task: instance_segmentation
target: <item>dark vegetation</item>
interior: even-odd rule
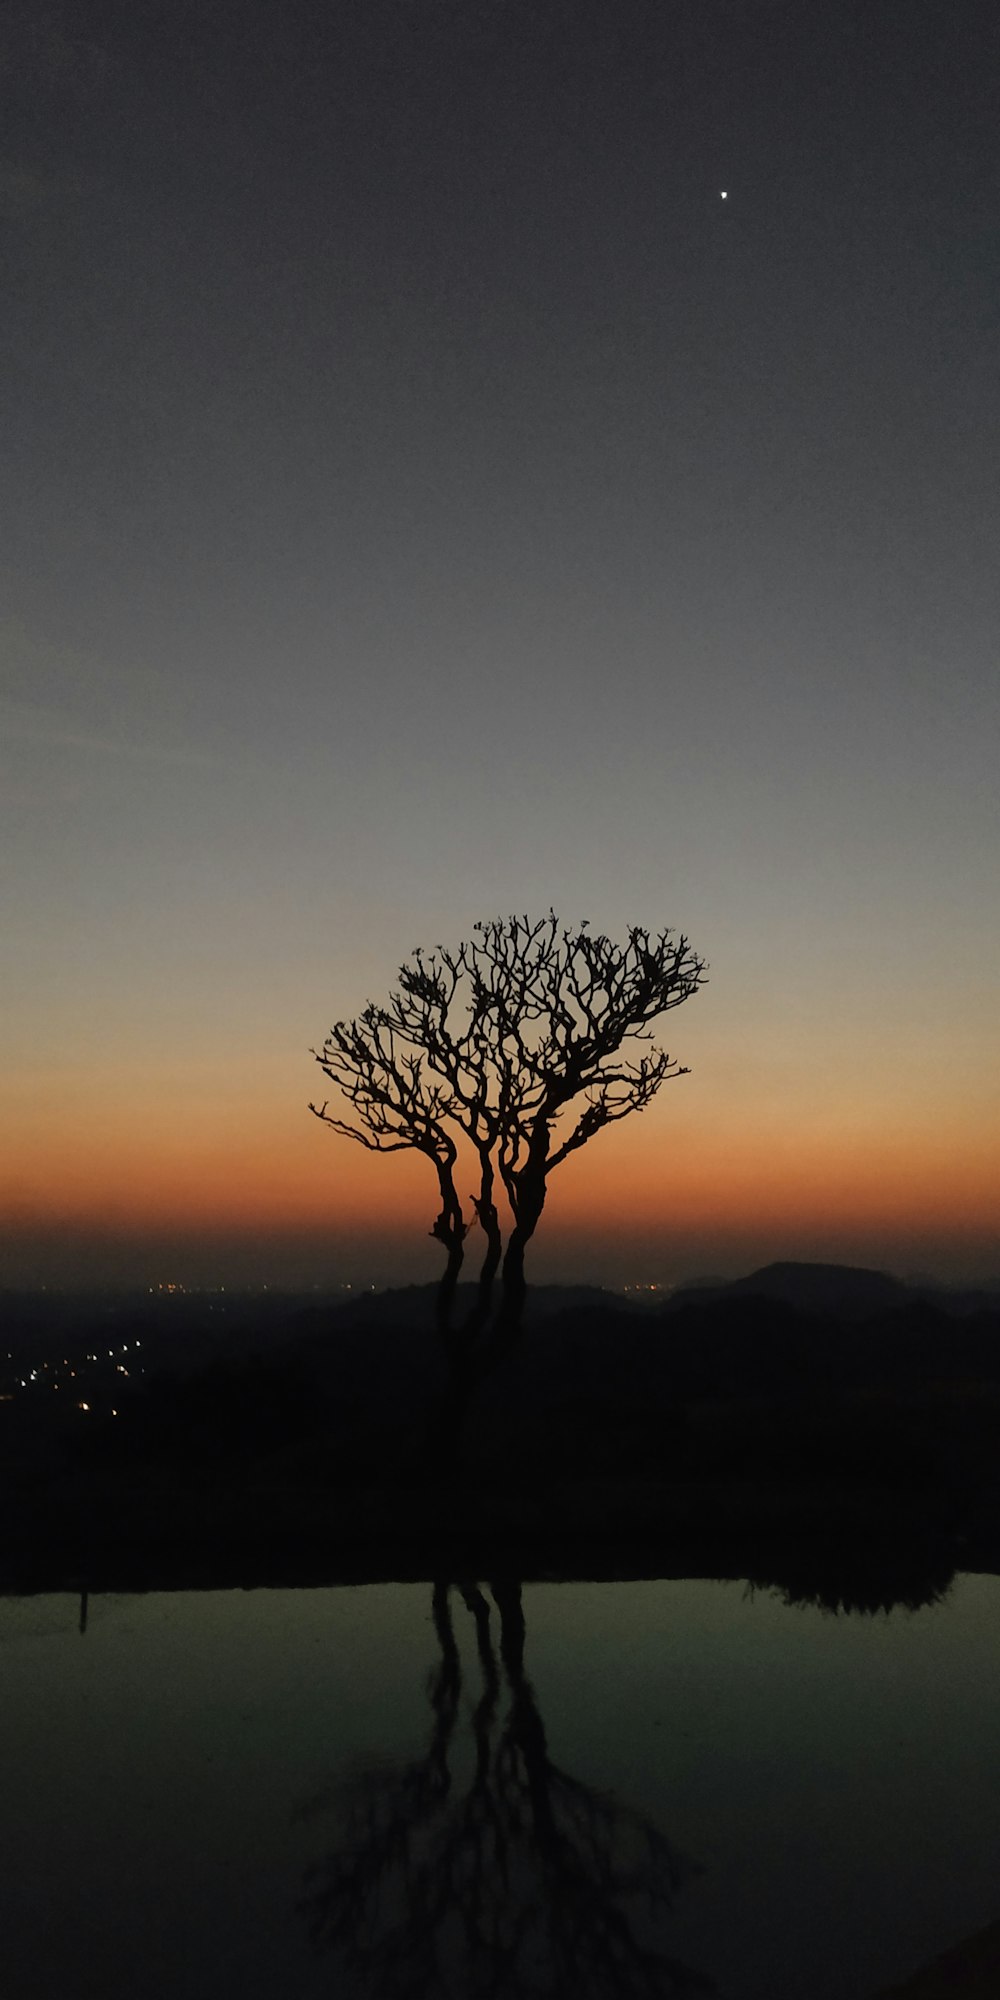
[[[446,1372],[427,1290],[367,1296],[350,1305],[269,1299],[226,1308],[206,1299],[93,1306],[81,1324],[58,1323],[61,1358],[104,1348],[106,1379],[88,1390],[88,1412],[40,1384],[0,1405],[3,1475],[0,1583],[16,1588],[79,1582],[334,1580],[336,1576],[489,1572],[488,1557],[523,1574],[728,1573],[781,1584],[792,1596],[873,1607],[886,1596],[912,1603],[944,1586],[952,1564],[1000,1568],[1000,1300],[869,1287],[876,1311],[859,1309],[864,1276],[809,1267],[776,1267],[728,1289],[685,1294],[663,1309],[635,1309],[601,1292],[542,1290],[532,1300],[529,1335],[478,1388],[459,1461],[444,1467],[428,1445]],[[7,1300],[7,1343],[22,1378],[51,1351],[62,1304]],[[123,1326],[148,1360],[124,1383],[114,1359]],[[829,1308],[847,1287],[858,1309],[838,1319]]]

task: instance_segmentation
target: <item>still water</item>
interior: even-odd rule
[[[960,1576],[942,1602],[916,1611],[835,1616],[733,1583],[451,1584],[91,1598],[82,1636],[76,1598],[0,1600],[0,1984],[9,2000],[209,2000],[361,2000],[361,1996],[581,1996],[581,2000],[716,1993],[728,2000],[862,2000],[1000,1916],[1000,1580]]]

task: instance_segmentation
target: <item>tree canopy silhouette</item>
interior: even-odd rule
[[[588,928],[564,929],[552,911],[540,919],[514,915],[477,924],[470,940],[453,949],[415,950],[385,1002],[371,1002],[351,1021],[338,1021],[313,1056],[340,1096],[335,1110],[328,1099],[309,1109],[331,1129],[374,1151],[417,1150],[434,1165],[441,1205],[431,1231],[447,1258],[438,1296],[439,1322],[454,1378],[477,1379],[518,1335],[525,1299],[524,1255],[543,1213],[551,1173],[607,1126],[646,1108],[666,1080],[688,1073],[676,1059],[652,1042],[652,1023],[690,997],[704,981],[705,965],[684,935],[632,926],[623,945]],[[475,1306],[460,1326],[454,1322],[455,1293],[473,1221],[485,1238]],[[457,1186],[463,1148],[477,1183],[467,1204]],[[510,1210],[505,1239],[498,1199]]]

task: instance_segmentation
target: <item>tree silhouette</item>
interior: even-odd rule
[[[775,1591],[787,1607],[808,1607],[832,1616],[887,1616],[897,1608],[912,1613],[940,1604],[949,1594],[956,1574],[952,1553],[944,1546],[929,1545],[921,1538],[911,1538],[897,1528],[891,1548],[875,1543],[860,1549],[838,1548],[825,1552],[812,1547],[782,1567],[780,1576],[748,1576],[746,1588],[752,1596],[757,1591]]]
[[[565,930],[552,911],[543,919],[514,916],[483,922],[455,949],[416,950],[385,1003],[370,1002],[356,1019],[338,1022],[314,1057],[341,1095],[337,1113],[325,1101],[309,1109],[333,1130],[375,1151],[420,1150],[435,1166],[441,1205],[431,1231],[447,1253],[438,1299],[438,1322],[458,1396],[490,1369],[520,1333],[526,1292],[524,1257],[544,1210],[550,1174],[602,1129],[647,1106],[665,1081],[687,1073],[678,1061],[652,1044],[651,1023],[690,997],[704,981],[705,965],[684,936],[632,927],[623,946],[588,929]],[[473,1217],[486,1239],[474,1308],[458,1325],[454,1316],[455,1293]],[[460,1143],[474,1160],[477,1182],[467,1215],[457,1182]],[[506,1198],[510,1219],[505,1243],[498,1194]],[[492,1309],[498,1272],[501,1303]]]
[[[325,1859],[308,1870],[301,1909],[316,1950],[334,1952],[374,2000],[570,2000],[663,2000],[713,1992],[712,1984],[639,1936],[655,1934],[683,1883],[698,1871],[644,1815],[572,1777],[552,1761],[535,1694],[524,1668],[525,1624],[519,1583],[498,1581],[489,1586],[501,1620],[499,1660],[492,1639],[490,1602],[476,1583],[456,1586],[474,1621],[481,1686],[470,1710],[463,1708],[462,1660],[451,1616],[451,1584],[439,1581],[433,1588],[432,1613],[441,1655],[428,1683],[433,1722],[425,1754],[397,1770],[376,1769],[330,1789],[300,1808],[299,1818],[333,1810],[341,1820],[339,1841]],[[468,1715],[469,1742],[458,1725]]]

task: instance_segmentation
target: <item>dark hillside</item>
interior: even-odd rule
[[[0,1404],[0,1580],[89,1573],[243,1575],[322,1574],[324,1563],[418,1574],[442,1534],[518,1538],[519,1559],[609,1566],[682,1560],[764,1573],[766,1548],[780,1545],[789,1573],[808,1570],[813,1544],[931,1537],[1000,1549],[1000,1311],[953,1316],[925,1300],[906,1300],[887,1313],[839,1319],[732,1286],[722,1295],[697,1294],[663,1312],[637,1310],[590,1292],[570,1308],[555,1290],[541,1298],[519,1345],[481,1386],[469,1411],[459,1461],[445,1466],[429,1447],[446,1380],[433,1325],[432,1290],[376,1296],[340,1310],[329,1300],[286,1300],[226,1317],[225,1334],[198,1342],[198,1306],[182,1305],[184,1367],[155,1365],[171,1319],[158,1305],[141,1338],[152,1364],[139,1375],[132,1345],[111,1341],[83,1380],[37,1370]]]

